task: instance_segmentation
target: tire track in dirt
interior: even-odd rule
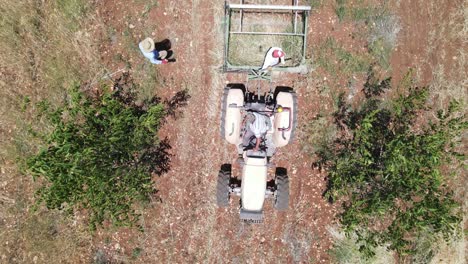
[[[220,155],[218,154],[220,142],[217,131],[218,130],[219,108],[218,103],[221,89],[218,85],[222,83],[216,75],[215,67],[209,66],[215,64],[211,52],[213,45],[210,32],[203,32],[213,24],[213,11],[209,2],[196,0],[184,6],[191,5],[191,31],[184,41],[189,41],[186,57],[190,63],[187,67],[179,69],[185,71],[186,80],[192,97],[186,110],[182,122],[178,125],[177,150],[177,158],[181,167],[176,176],[168,173],[167,177],[178,178],[171,182],[171,188],[183,193],[190,189],[194,190],[193,195],[187,199],[176,197],[170,197],[178,203],[185,204],[190,200],[195,207],[186,209],[192,212],[192,217],[185,226],[177,225],[180,236],[174,244],[175,247],[184,250],[188,253],[186,261],[193,260],[199,261],[209,259],[211,254],[210,250],[213,246],[213,228],[216,218],[214,203],[212,192],[215,188],[215,182],[214,173],[219,162]],[[174,218],[170,213],[167,218]],[[191,127],[196,131],[189,131]]]

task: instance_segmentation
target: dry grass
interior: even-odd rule
[[[305,260],[309,260],[313,259],[309,255],[311,245],[313,240],[317,240],[317,237],[313,237],[313,233],[308,230],[304,230],[304,228],[293,224],[290,224],[285,226],[285,227],[282,239],[287,246],[289,253],[292,257],[292,258],[295,263],[299,263]]]
[[[302,146],[304,151],[314,157],[319,154],[324,155],[331,155],[326,153],[330,152],[329,147],[336,136],[337,132],[337,128],[333,123],[331,119],[324,116],[318,116],[306,124],[302,130],[302,132],[304,135],[303,140],[305,144]]]
[[[460,264],[465,263],[464,253],[466,246],[466,242],[464,239],[463,234],[457,234],[446,243],[442,237],[435,238],[429,234],[429,229],[427,233],[423,233],[415,240],[415,244],[413,246],[414,253],[405,257],[404,263],[420,264],[433,263],[431,264],[441,263]]]
[[[393,48],[397,42],[397,36],[401,29],[401,26],[398,17],[394,15],[384,15],[376,18],[372,23],[370,32],[369,37],[369,42],[372,43],[382,38],[385,44]]]
[[[98,25],[92,18],[82,19],[87,5],[77,0],[61,1],[56,4],[47,2],[0,0],[1,23],[0,32],[0,46],[2,53],[0,60],[0,66],[2,70],[0,86],[0,96],[3,101],[0,108],[2,126],[11,128],[13,136],[21,132],[18,127],[24,129],[24,120],[32,120],[31,113],[36,102],[46,99],[54,103],[63,101],[66,95],[66,90],[72,83],[92,79],[98,71],[100,65],[96,63],[99,57],[94,46],[95,42],[85,25],[91,24]],[[3,151],[2,156],[9,155]],[[3,145],[9,142],[2,142]],[[5,158],[15,158],[10,156]]]
[[[341,44],[337,42],[334,38],[329,37],[319,45],[314,51],[314,62],[316,67],[320,67],[327,71],[331,75],[338,78],[343,78],[343,76],[349,77],[355,74],[367,72],[372,61],[369,54],[364,54],[351,52],[343,48]]]
[[[73,263],[77,261],[89,262],[88,257],[92,247],[92,240],[90,234],[85,230],[81,230],[79,226],[73,226],[73,223],[62,215],[56,212],[44,212],[28,213],[24,219],[17,219],[12,227],[7,226],[2,233],[2,246],[0,246],[1,262],[4,263]],[[20,210],[17,214],[23,214],[22,209],[18,208]]]
[[[355,236],[346,237],[342,231],[339,231],[339,228],[335,227],[329,227],[328,230],[330,234],[333,238],[335,243],[333,249],[330,250],[330,256],[332,257],[333,263],[342,264],[387,264],[396,263],[392,252],[388,251],[383,247],[378,247],[375,251],[376,255],[370,259],[366,259],[363,254],[359,252],[359,244],[356,243],[357,237]]]
[[[374,58],[380,65],[386,69],[389,68],[390,64],[389,60],[392,52],[396,45],[397,41],[397,36],[401,29],[400,23],[398,17],[394,15],[383,14],[372,19],[370,26],[368,41],[369,49]]]
[[[399,18],[389,12],[386,1],[371,1],[363,0],[359,1],[337,0],[335,11],[340,21],[352,22],[361,27],[367,36],[368,48],[370,54],[377,63],[385,69],[388,69],[390,65],[389,59],[391,54],[397,43],[397,36],[401,29]]]
[[[468,95],[468,79],[465,77],[468,69],[468,56],[466,48],[461,48],[456,51],[455,56],[446,59],[453,61],[449,64],[443,64],[433,65],[433,79],[430,86],[432,96],[433,94],[434,105],[440,108],[444,107],[452,98],[461,101],[466,107]],[[432,29],[429,36],[429,44],[426,51],[428,57],[433,53],[439,53],[442,57],[446,56],[444,50],[435,50],[435,47],[440,46],[444,44],[448,46],[452,43],[459,43],[465,46],[468,42],[468,6],[458,10],[450,15],[450,19],[444,23]],[[433,5],[433,11],[436,15],[437,7]]]
[[[2,52],[0,59],[0,165],[1,169],[0,184],[2,199],[0,206],[0,223],[2,242],[0,246],[1,263],[69,263],[79,261],[89,262],[84,258],[90,250],[90,236],[80,228],[79,221],[73,227],[73,217],[67,217],[55,212],[46,212],[42,209],[32,212],[34,185],[30,177],[21,175],[17,168],[17,161],[37,150],[40,140],[30,131],[35,128],[42,132],[47,132],[47,124],[35,116],[37,102],[46,99],[53,104],[62,102],[66,97],[66,90],[72,83],[92,80],[101,68],[95,42],[91,34],[101,24],[87,12],[90,7],[85,1],[77,0],[55,1],[27,1],[0,0],[0,48]]]
[[[443,264],[447,263],[454,264],[462,264],[466,263],[466,256],[467,244],[466,237],[463,233],[457,238],[452,238],[447,244],[442,240],[433,247],[437,249],[435,255],[429,263],[434,264]]]

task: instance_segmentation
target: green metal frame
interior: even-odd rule
[[[269,71],[263,71],[256,69],[250,69],[247,77],[247,81],[256,80],[272,81],[271,74]]]
[[[279,33],[257,32],[235,32],[234,34],[246,34],[244,35],[253,34],[268,35],[303,36],[303,42],[301,58],[301,62],[296,66],[278,66],[273,69],[278,71],[297,72],[301,72],[308,71],[305,62],[307,39],[307,30],[308,18],[310,10],[310,6],[277,6],[255,5],[231,5],[235,8],[232,8],[226,1],[225,5],[224,38],[225,43],[224,48],[224,57],[223,70],[226,72],[247,71],[259,69],[259,66],[244,65],[238,66],[230,64],[228,60],[228,55],[230,39],[231,31],[230,33],[231,23],[231,16],[232,10],[243,10],[242,7],[247,7],[250,9],[261,10],[272,10],[270,9],[279,10],[302,12],[304,26],[303,28],[303,32],[299,34],[295,33]]]

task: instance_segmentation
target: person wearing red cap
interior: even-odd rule
[[[262,68],[261,66],[261,70],[265,70],[270,67],[272,67],[280,63],[283,64],[285,63],[285,54],[281,48],[277,47],[271,47],[267,52],[265,56],[264,62]]]

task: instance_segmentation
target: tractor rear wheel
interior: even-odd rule
[[[229,204],[229,191],[230,185],[229,187],[230,181],[231,173],[230,169],[222,168],[221,169],[218,174],[217,187],[217,195],[216,193],[217,203],[218,207],[227,207]]]
[[[289,180],[287,174],[287,170],[284,168],[277,168],[276,171],[276,179],[275,177],[276,187],[275,203],[274,206],[276,210],[283,211],[287,209],[288,209],[289,199]]]

